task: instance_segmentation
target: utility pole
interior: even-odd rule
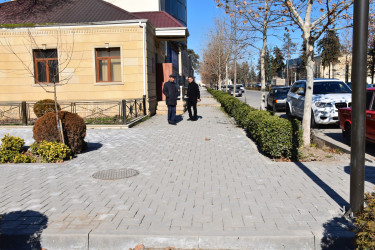
[[[366,94],[367,52],[368,30],[369,0],[362,0],[360,1],[354,1],[354,11],[353,34],[353,43],[352,76],[352,123],[351,146],[350,179],[350,210],[348,211],[350,215],[355,215],[364,207],[364,195],[365,153],[365,132]]]

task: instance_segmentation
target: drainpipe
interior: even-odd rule
[[[139,26],[143,28],[143,73],[144,91],[144,99],[147,95],[146,94],[146,50],[145,52],[146,46],[145,44],[146,40],[146,23],[143,23],[139,22]],[[143,108],[146,110],[146,107]]]

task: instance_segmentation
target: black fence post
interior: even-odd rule
[[[143,111],[144,115],[147,115],[146,108],[146,95],[143,95]]]
[[[122,100],[121,102],[122,108],[122,124],[124,124],[125,126],[126,122],[126,100]]]
[[[138,116],[137,108],[138,110],[137,104],[137,100],[136,98],[134,103],[136,104],[134,104],[135,110],[135,117],[139,117]]]
[[[25,127],[27,124],[27,108],[26,101],[22,101],[21,106],[22,122],[22,123]]]

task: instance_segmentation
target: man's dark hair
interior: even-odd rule
[[[194,79],[194,76],[190,76],[192,75],[188,76],[188,78],[190,78]]]

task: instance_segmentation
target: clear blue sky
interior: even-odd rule
[[[206,35],[210,29],[214,26],[215,17],[219,16],[222,11],[222,9],[217,8],[214,0],[187,0],[188,28],[190,35],[188,39],[188,47],[198,53],[204,48],[206,37]]]

